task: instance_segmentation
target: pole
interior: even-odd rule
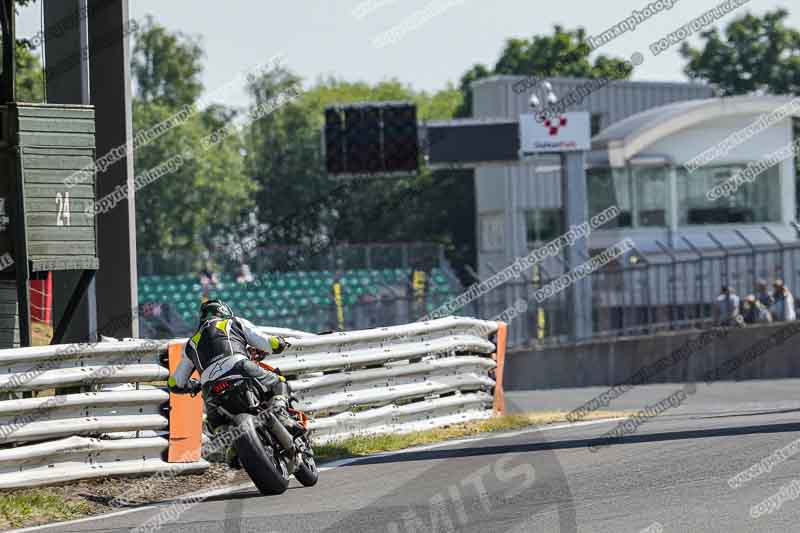
[[[15,83],[16,77],[15,54],[16,50],[15,39],[15,19],[14,0],[2,0],[2,18],[3,56],[2,60],[3,68],[2,74],[1,99],[2,103],[10,102],[16,100],[16,88]]]
[[[585,152],[567,152],[561,154],[562,168],[562,201],[564,208],[564,225],[566,231],[572,226],[580,225],[588,220],[588,197],[585,164],[586,157]],[[591,275],[579,280],[567,289],[567,306],[570,319],[569,328],[569,336],[572,341],[589,338],[593,333],[592,316],[593,300],[592,296]],[[565,256],[568,270],[573,269],[581,264],[583,258],[588,256],[588,244],[587,239],[578,239],[574,244],[566,249]]]
[[[90,100],[89,60],[85,51],[89,50],[88,14],[86,0],[43,0],[44,22],[43,34],[46,65],[46,91],[48,103],[61,104],[79,104],[88,105]],[[64,342],[93,342],[97,340],[97,316],[95,278],[78,271],[57,271],[52,274],[53,294],[53,327],[61,332],[60,340]],[[78,24],[65,23],[77,18]],[[58,32],[47,30],[50,28],[61,28]],[[75,296],[84,292],[86,297]]]

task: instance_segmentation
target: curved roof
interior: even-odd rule
[[[609,162],[615,167],[625,166],[626,162],[659,140],[683,130],[714,119],[739,115],[748,115],[769,114],[784,105],[794,101],[791,97],[761,96],[740,96],[678,102],[651,109],[629,117],[612,125],[601,132],[592,139],[592,150],[607,150]],[[796,104],[790,115],[800,116],[800,99],[796,99]]]

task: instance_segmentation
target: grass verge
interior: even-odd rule
[[[566,422],[567,411],[555,411],[508,415],[478,421],[462,423],[429,430],[406,433],[356,437],[321,445],[314,446],[318,462],[354,457],[359,457],[377,453],[401,450],[410,447],[430,444],[447,440],[472,436],[485,433],[523,429],[533,426]],[[582,420],[592,420],[627,416],[631,413],[606,411],[597,411],[589,414]]]
[[[67,498],[49,489],[27,489],[8,494],[0,494],[0,529],[18,528],[33,523],[46,523],[67,520],[84,516],[89,513],[90,507],[88,502],[82,499]]]

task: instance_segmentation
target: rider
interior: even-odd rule
[[[234,316],[230,307],[221,301],[214,299],[201,304],[198,329],[185,346],[183,356],[173,376],[169,377],[168,383],[171,391],[178,393],[196,393],[203,389],[205,398],[207,421],[211,429],[215,430],[224,425],[225,421],[217,411],[208,390],[212,383],[229,376],[242,376],[256,379],[266,390],[272,393],[274,413],[284,426],[296,435],[304,432],[304,426],[290,417],[287,410],[290,390],[284,378],[263,368],[248,357],[248,345],[265,354],[280,354],[289,344],[281,337],[262,334],[248,320]],[[200,381],[190,378],[195,368],[200,374]]]

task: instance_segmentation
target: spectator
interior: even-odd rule
[[[726,285],[722,285],[720,294],[716,300],[716,304],[714,308],[714,320],[717,325],[731,325],[739,322],[741,316],[739,309],[740,301],[734,290]]]
[[[768,310],[771,308],[774,303],[774,299],[772,295],[769,291],[767,281],[763,279],[759,279],[756,284],[756,296],[759,302]]]
[[[761,303],[752,293],[745,298],[743,305],[743,319],[745,323],[749,324],[764,323],[768,323],[772,322],[772,318],[768,308]]]
[[[239,272],[236,278],[236,282],[239,284],[243,284],[252,283],[255,279],[253,275],[248,264],[242,263],[239,268]]]
[[[200,282],[202,289],[204,300],[208,298],[210,289],[215,288],[218,283],[218,279],[217,274],[213,272],[213,268],[210,261],[206,261],[204,266],[199,273]]]
[[[782,280],[778,279],[773,283],[774,293],[773,292],[774,303],[771,309],[774,321],[792,321],[796,319],[796,314],[793,296]]]

